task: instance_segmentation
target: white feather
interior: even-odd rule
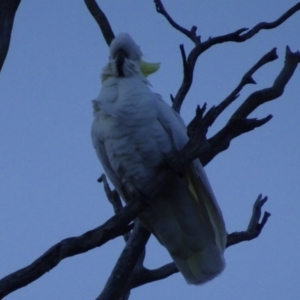
[[[93,102],[94,110],[94,121],[92,127],[92,138],[94,147],[106,173],[124,200],[129,202],[131,194],[137,191],[141,191],[156,177],[163,163],[183,148],[188,140],[185,126],[179,115],[156,94],[151,91],[148,82],[140,72],[138,62],[141,57],[140,49],[127,34],[122,34],[112,42],[110,52],[110,60],[104,69],[102,76],[103,84],[98,98]],[[139,217],[148,228],[168,250],[177,266],[187,281],[194,284],[201,284],[217,276],[225,267],[223,253],[226,246],[226,232],[222,215],[204,170],[200,162],[196,160],[189,165],[184,172],[183,178],[175,175],[166,185],[160,193],[157,198],[153,199],[149,208]],[[128,57],[123,66],[124,77],[118,76],[115,64],[114,55],[119,48],[126,51]]]

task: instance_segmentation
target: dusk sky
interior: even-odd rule
[[[0,76],[0,226],[0,278],[29,264],[54,244],[65,238],[79,235],[102,224],[113,215],[113,209],[107,200],[97,179],[103,172],[91,143],[90,130],[92,119],[92,100],[96,98],[101,87],[100,76],[102,68],[108,61],[108,48],[96,23],[89,13],[83,0],[23,0],[17,12],[9,52]],[[132,290],[130,300],[200,300],[288,300],[299,299],[300,243],[300,122],[299,118],[300,86],[300,66],[287,86],[283,96],[259,108],[250,116],[260,118],[273,114],[273,119],[264,126],[239,137],[232,142],[228,150],[219,154],[205,169],[223,213],[228,233],[246,230],[252,211],[252,205],[260,193],[270,198],[263,208],[272,214],[262,233],[257,239],[228,248],[225,253],[226,269],[218,278],[202,286],[189,286],[180,274]],[[278,28],[261,32],[245,43],[227,43],[215,46],[200,57],[196,68],[193,86],[184,103],[180,114],[187,124],[193,118],[196,106],[207,101],[208,107],[218,104],[236,87],[242,76],[265,54],[276,46],[279,59],[264,66],[253,76],[258,85],[247,85],[237,100],[220,118],[208,132],[209,137],[222,128],[234,111],[250,93],[271,85],[283,66],[286,44],[294,52],[300,49],[300,11]],[[194,46],[188,39],[170,26],[163,16],[158,14],[152,1],[126,0],[98,0],[99,4],[107,16],[115,33],[128,32],[141,47],[146,61],[161,62],[161,69],[149,78],[153,90],[161,95],[170,104],[170,93],[176,94],[182,79],[182,63],[178,44],[184,44],[187,52]],[[5,298],[11,300],[95,299],[100,293],[124,245],[124,238],[120,237],[96,249],[64,260],[55,268],[31,284],[14,292]],[[272,22],[298,2],[292,0],[262,1],[164,0],[165,7],[176,22],[189,29],[195,24],[203,40],[231,32],[243,27],[252,27],[262,21]],[[169,254],[152,236],[147,246],[146,267],[156,268],[172,261]]]

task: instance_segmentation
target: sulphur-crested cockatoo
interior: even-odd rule
[[[130,201],[134,193],[140,195],[151,181],[155,179],[163,166],[167,165],[168,159],[178,153],[188,141],[187,129],[179,115],[169,106],[162,99],[159,95],[151,91],[146,76],[158,69],[158,64],[148,64],[141,61],[142,52],[129,35],[124,33],[117,36],[111,43],[109,61],[102,71],[102,88],[97,99],[93,101],[94,115],[94,121],[92,127],[92,141],[98,157],[107,175],[121,196],[126,202]],[[204,170],[199,160],[195,160],[186,167],[180,175],[176,174],[165,185],[158,195],[146,206],[145,210],[139,217],[142,222],[156,237],[163,246],[167,249],[179,270],[183,275],[187,282],[193,284],[201,284],[214,278],[224,269],[225,265],[223,254],[226,246],[226,231],[222,215]]]

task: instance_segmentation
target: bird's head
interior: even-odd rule
[[[139,46],[136,44],[129,34],[123,33],[117,36],[111,43],[110,48],[110,61],[107,67],[105,68],[103,73],[104,77],[109,77],[113,75],[117,77],[128,77],[132,76],[136,74],[142,74],[146,77],[151,74],[155,72],[159,69],[160,63],[149,63],[142,60],[142,53]],[[111,75],[106,73],[110,70]]]

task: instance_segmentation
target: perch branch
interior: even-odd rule
[[[81,235],[82,236],[67,238],[54,245],[41,256],[28,266],[17,271],[5,277],[0,280],[0,299],[12,292],[34,281],[59,264],[63,259],[86,252],[97,247],[99,247],[108,241],[118,236],[119,236],[132,229],[132,225],[128,225],[137,215],[142,210],[143,206],[140,202],[133,202],[122,209],[122,211],[111,218],[102,225]]]
[[[13,25],[16,12],[21,1],[22,0],[0,0],[0,73],[1,71],[8,52],[10,43],[12,28],[13,30]]]
[[[254,203],[252,215],[247,229],[246,231],[230,233],[227,237],[227,248],[231,246],[245,241],[249,241],[258,237],[262,231],[267,221],[270,216],[270,213],[264,211],[264,215],[260,223],[262,207],[267,202],[267,197],[263,197],[260,194]],[[169,263],[157,269],[151,270],[144,268],[138,270],[131,275],[128,285],[132,289],[137,287],[151,282],[160,280],[168,277],[174,274],[179,272],[175,264],[173,263]]]
[[[84,0],[85,3],[89,11],[97,23],[108,46],[109,46],[111,42],[114,38],[115,36],[112,29],[110,24],[106,16],[99,6],[95,0]]]

